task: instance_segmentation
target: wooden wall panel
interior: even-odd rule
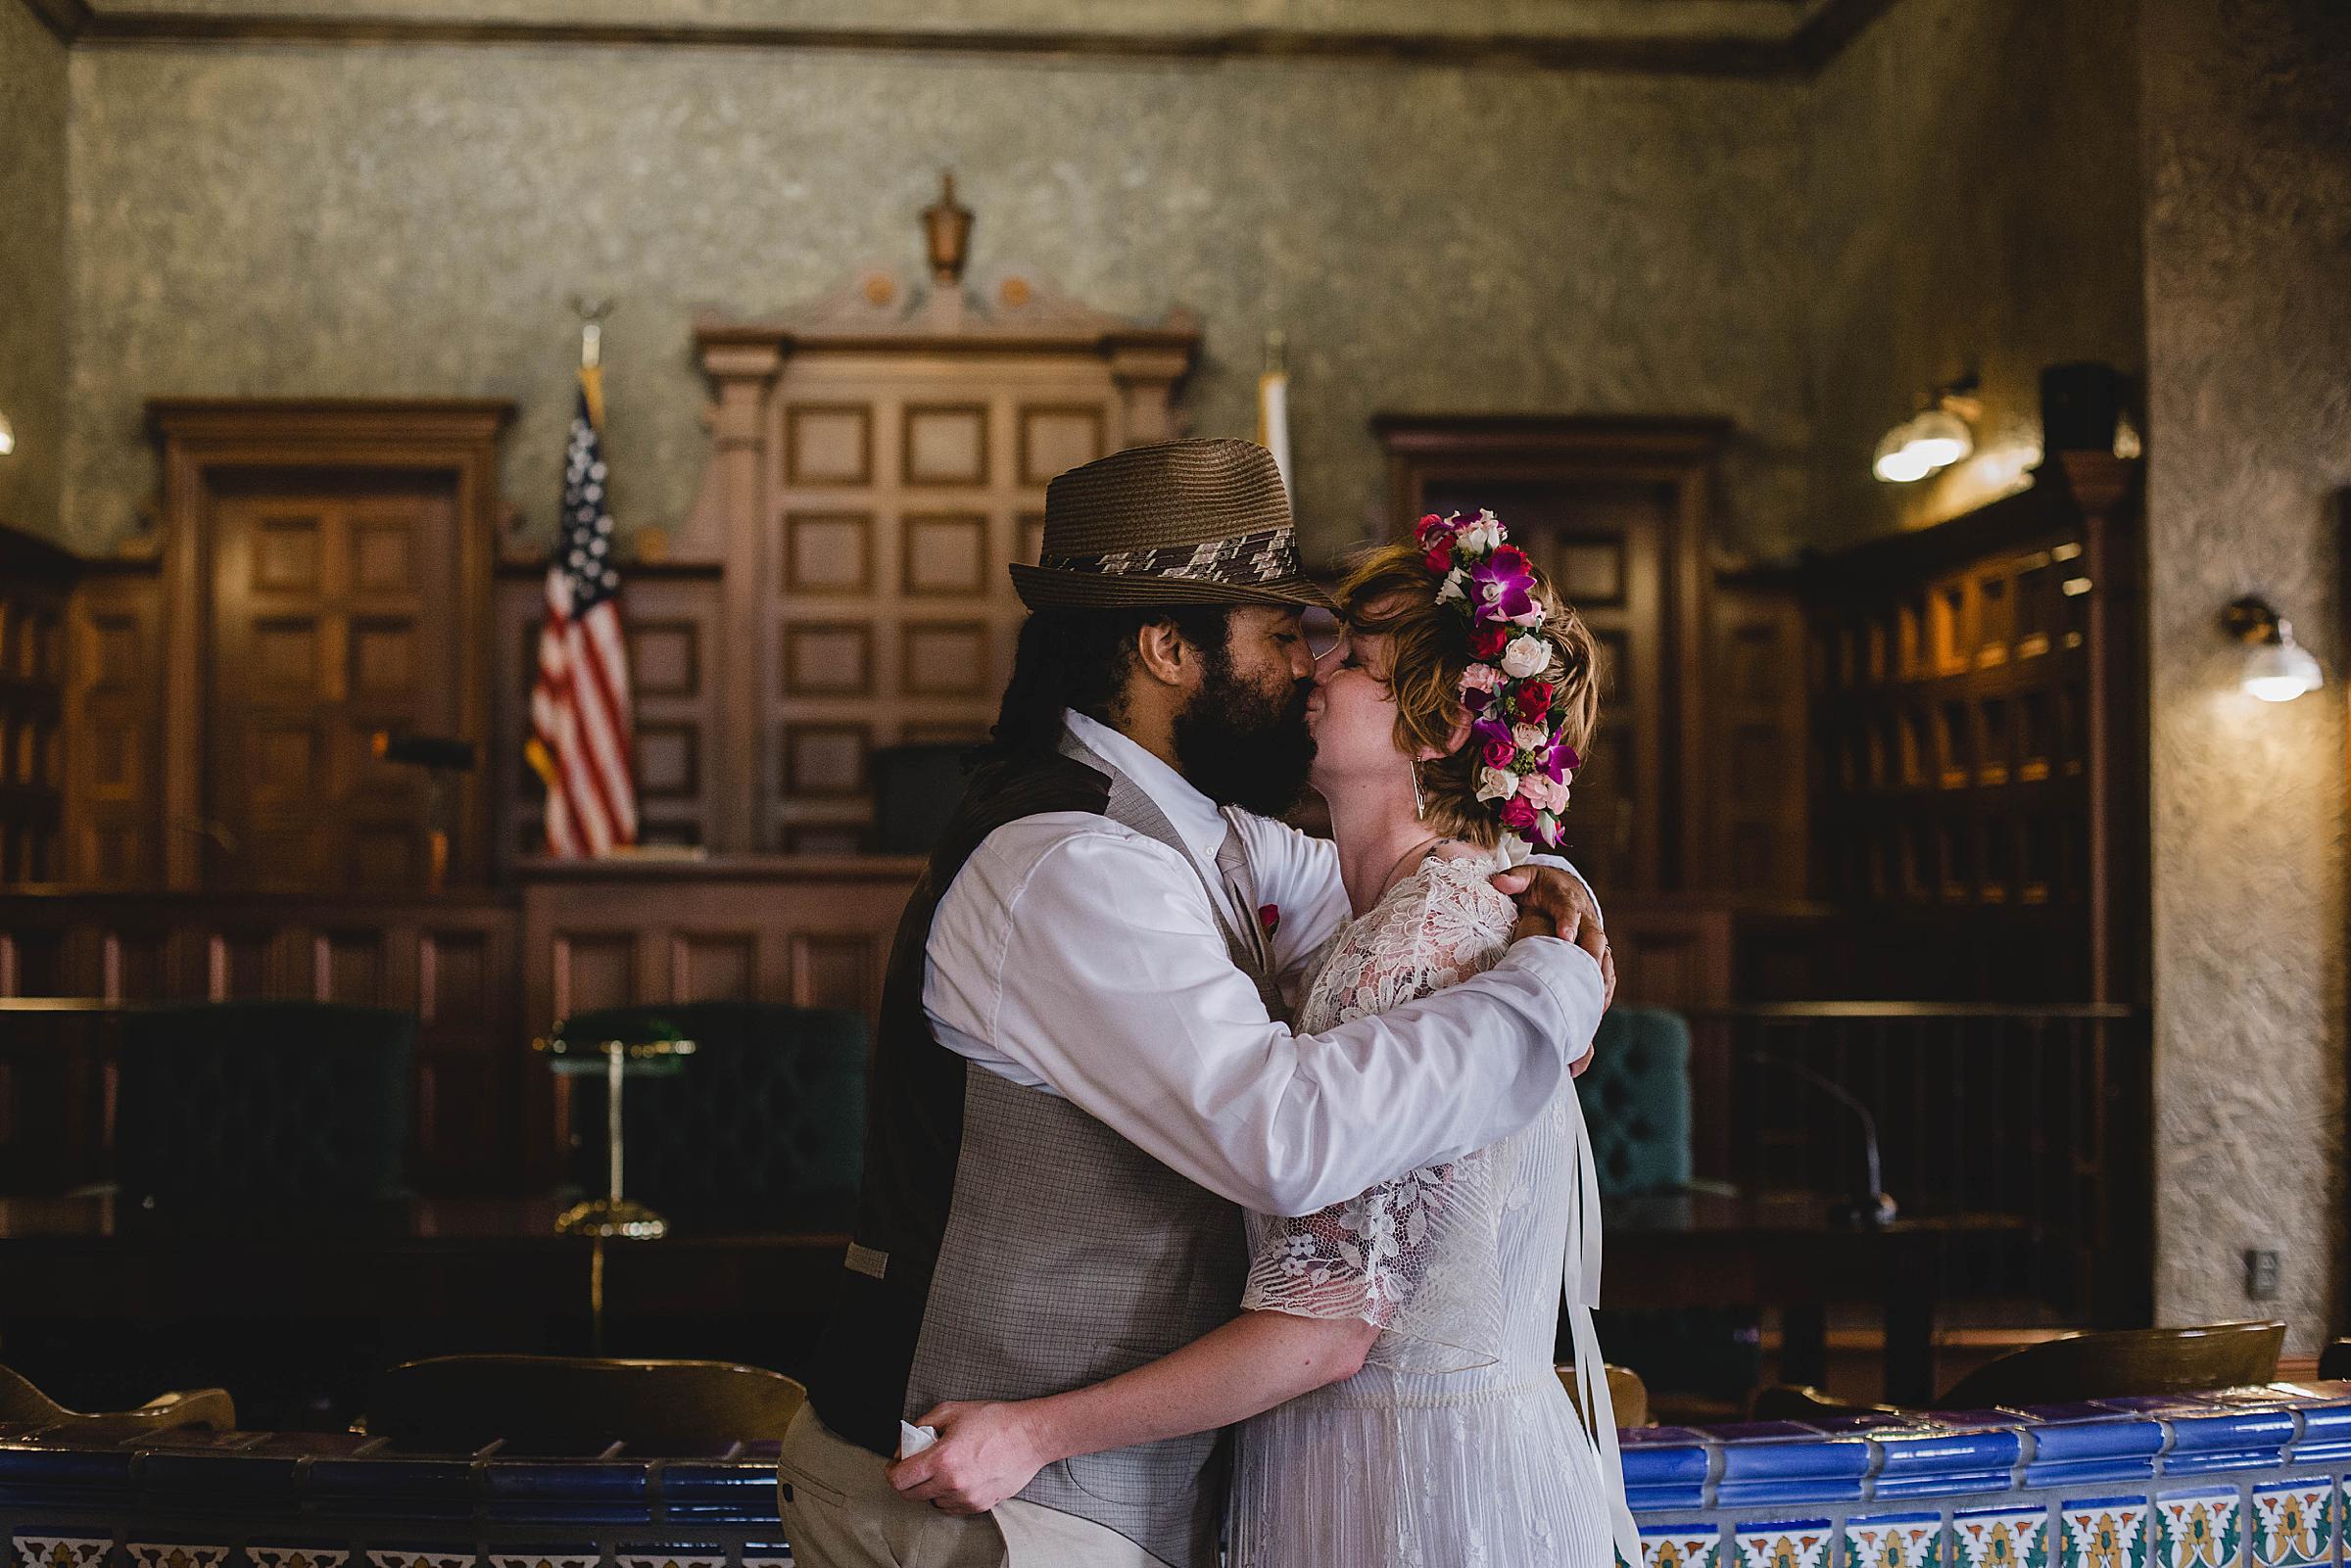
[[[527,1153],[518,1134],[527,1123],[519,1101],[528,1065],[515,1020],[519,973],[516,914],[510,902],[492,895],[399,899],[356,895],[325,901],[292,894],[62,893],[0,895],[0,997],[78,997],[110,1004],[274,999],[346,1002],[410,1011],[418,1017],[416,1182],[426,1191],[510,1191],[522,1178]]]
[[[70,594],[79,568],[75,558],[26,535],[0,528],[0,883],[55,881],[67,876],[66,790],[67,641]]]

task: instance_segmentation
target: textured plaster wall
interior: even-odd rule
[[[2335,1317],[2343,1227],[2345,652],[2338,633],[2338,497],[2351,475],[2351,15],[2333,0],[2144,0],[2152,665],[2158,1312],[2172,1322],[2246,1314],[2236,1251],[2250,1244],[2282,1248],[2284,1294],[2277,1306],[2303,1346]],[[2251,590],[2271,595],[2329,666],[2326,691],[2278,708],[2242,696],[2213,620],[2225,600]]]
[[[2046,363],[2096,358],[2135,374],[2144,359],[2135,0],[1899,0],[1827,66],[1811,87],[1811,207],[1818,269],[1810,333],[1817,438],[1813,538],[1829,544],[1942,520],[2012,488],[2039,452],[2039,370]],[[1975,458],[1915,486],[1883,485],[1869,473],[1875,444],[1934,385],[1979,371],[1985,407]]]
[[[1301,510],[1312,546],[1333,547],[1370,529],[1382,474],[1365,420],[1377,408],[1728,413],[1748,435],[1728,465],[1734,529],[1768,546],[1793,539],[1803,509],[1802,233],[1788,194],[1801,183],[1800,91],[1787,83],[1329,63],[1056,63],[695,49],[240,46],[79,51],[73,101],[73,451],[64,534],[86,547],[120,538],[154,484],[140,400],[155,395],[498,395],[520,401],[505,487],[537,524],[548,522],[577,341],[564,299],[576,290],[618,297],[605,347],[616,501],[627,523],[674,525],[691,500],[704,451],[702,384],[689,357],[694,308],[757,316],[830,289],[862,260],[916,256],[916,216],[947,165],[979,216],[974,264],[1032,261],[1088,303],[1143,317],[1188,304],[1207,323],[1207,357],[1187,396],[1199,433],[1249,433],[1264,331],[1288,332]]]
[[[67,333],[66,267],[68,57],[65,47],[36,21],[22,0],[0,0],[0,408],[17,432],[17,451],[0,461],[0,523],[45,534],[55,534],[66,439]]]

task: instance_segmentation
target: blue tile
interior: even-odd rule
[[[2127,1415],[2098,1404],[2034,1406],[2041,1424],[2034,1427],[2035,1454],[2024,1470],[2023,1485],[2034,1488],[2147,1479],[2153,1475],[2156,1457],[2165,1444],[2165,1431],[2159,1422]]]
[[[1799,1437],[1764,1440],[1751,1437],[1722,1445],[1723,1466],[1716,1490],[1717,1507],[1738,1507],[1860,1499],[1873,1456],[1868,1443],[1858,1438],[1822,1438],[1798,1427]]]
[[[29,1443],[0,1444],[0,1503],[45,1505],[74,1503],[102,1503],[115,1497],[127,1502],[131,1495],[135,1455],[128,1449],[72,1449]]]
[[[2290,1452],[2295,1464],[2320,1464],[2339,1466],[2351,1459],[2351,1401],[2305,1407],[2300,1410],[2301,1431]]]
[[[307,1512],[345,1517],[378,1517],[399,1520],[457,1520],[474,1518],[479,1506],[479,1484],[473,1460],[346,1458],[315,1461],[304,1476],[303,1507]]]
[[[272,1504],[291,1505],[296,1499],[300,1466],[296,1458],[233,1453],[171,1452],[158,1451],[144,1454],[140,1472],[143,1491],[168,1497],[174,1506],[241,1510]]]
[[[483,1462],[482,1471],[487,1516],[499,1520],[588,1524],[649,1521],[652,1512],[648,1468],[643,1462],[565,1460],[493,1460]]]
[[[2161,1459],[2162,1473],[2169,1476],[2278,1466],[2297,1433],[2293,1412],[2279,1407],[2246,1408],[2205,1403],[2191,1409],[2165,1414],[2164,1418],[2172,1433],[2171,1446]]]
[[[657,1465],[657,1495],[664,1518],[682,1522],[753,1525],[771,1522],[777,1517],[779,1476],[774,1464],[732,1462],[672,1461]]]
[[[1871,1496],[1881,1498],[1940,1497],[2009,1491],[2022,1450],[2022,1437],[2014,1426],[1964,1428],[1942,1424],[1908,1431],[1872,1433],[1869,1439],[1881,1454]]]
[[[1622,1445],[1622,1463],[1628,1505],[1637,1511],[1703,1508],[1711,1450],[1698,1433],[1686,1428],[1628,1429]]]

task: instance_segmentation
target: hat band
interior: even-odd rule
[[[1090,556],[1041,555],[1038,564],[1044,569],[1112,577],[1148,577],[1238,586],[1259,586],[1303,576],[1296,546],[1294,524],[1187,546],[1128,549]]]

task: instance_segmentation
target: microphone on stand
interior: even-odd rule
[[[1781,1069],[1809,1083],[1849,1110],[1861,1124],[1863,1164],[1858,1182],[1847,1201],[1830,1210],[1831,1222],[1850,1229],[1880,1229],[1898,1217],[1896,1201],[1883,1189],[1881,1154],[1874,1115],[1859,1099],[1829,1077],[1804,1064],[1758,1049],[1743,1053],[1752,1063]]]

